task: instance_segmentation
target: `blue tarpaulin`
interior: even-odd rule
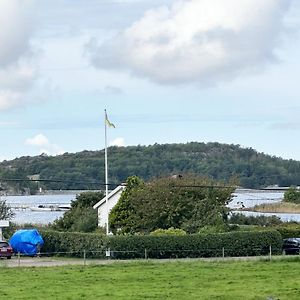
[[[15,252],[20,252],[20,253],[32,256],[37,254],[40,248],[43,246],[44,242],[41,236],[37,230],[35,229],[22,229],[24,230],[19,230],[15,232],[9,241],[10,244]]]

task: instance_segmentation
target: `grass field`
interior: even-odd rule
[[[88,266],[29,268],[1,268],[0,299],[73,299],[181,299],[185,300],[192,299],[281,299],[300,299],[300,257],[290,259],[271,261],[215,262],[192,261],[172,262],[137,262],[96,266]]]

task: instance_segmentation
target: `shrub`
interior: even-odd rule
[[[98,225],[98,217],[97,210],[93,209],[93,205],[102,199],[104,195],[102,192],[85,192],[76,196],[76,200],[72,201],[70,210],[65,212],[63,216],[53,222],[51,226],[53,230],[63,231],[82,232],[93,232],[97,229]]]
[[[183,229],[179,229],[171,227],[172,228],[166,229],[158,229],[150,233],[150,235],[155,236],[162,236],[169,235],[182,236],[187,234]]]
[[[300,204],[300,190],[294,187],[290,187],[284,194],[284,201],[287,202],[291,202],[293,203]]]
[[[11,208],[6,202],[4,199],[4,201],[0,200],[0,220],[8,220],[12,219],[12,218],[15,214]]]
[[[150,258],[173,258],[196,257],[215,257],[222,256],[223,248],[226,256],[244,256],[265,255],[269,253],[269,246],[272,246],[273,255],[281,253],[282,239],[280,233],[276,231],[233,232],[218,234],[200,234],[176,236],[175,235],[155,236],[116,236],[108,237],[97,234],[45,231],[40,231],[44,239],[45,244],[42,250],[43,253],[48,252],[66,256],[75,256],[82,257],[85,249],[88,258],[104,258],[106,249],[110,248],[113,257],[119,259],[128,259],[143,258],[146,256]]]
[[[256,231],[254,232],[233,232],[218,234],[193,235],[177,236],[117,236],[109,238],[109,244],[110,248],[113,252],[115,258],[125,259],[132,258],[142,258],[146,255],[150,258],[166,258],[199,257],[215,257],[222,256],[223,247],[226,256],[241,256],[266,255],[269,251],[269,246],[272,246],[274,255],[281,253],[282,241],[281,235],[275,231]]]
[[[245,216],[244,214],[238,213],[232,213],[230,217],[229,221],[231,224],[246,225],[253,225],[266,226],[277,225],[283,223],[280,218],[274,215],[270,216],[259,215],[257,216]]]
[[[36,224],[30,223],[19,224],[12,222],[11,221],[9,227],[5,228],[3,228],[3,237],[7,240],[9,240],[12,235],[18,230],[23,229],[37,229],[38,231],[43,230],[47,230],[45,229],[49,228],[49,225],[40,224]]]
[[[87,257],[92,258],[105,258],[105,251],[107,248],[107,237],[99,234],[86,233],[64,232],[53,231],[47,230],[41,230],[40,232],[43,238],[45,243],[42,249],[42,253],[47,253],[50,255],[57,254],[55,255],[82,257],[84,249],[86,251]]]
[[[223,233],[229,231],[229,226],[222,224],[223,225],[215,226],[205,226],[201,228],[200,227],[199,234],[208,234],[219,233]]]
[[[300,225],[298,224],[287,224],[287,225],[275,227],[277,231],[281,234],[282,238],[300,237]]]

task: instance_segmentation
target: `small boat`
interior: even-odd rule
[[[58,211],[58,207],[57,206],[49,205],[50,206],[43,205],[39,205],[36,207],[30,207],[30,210],[33,211],[38,211],[42,212],[47,211]]]
[[[39,205],[36,207],[30,207],[30,210],[33,211],[38,211],[42,212],[51,211],[66,211],[70,210],[71,206],[70,204],[64,204],[58,205],[58,204],[56,205]]]
[[[61,211],[66,211],[70,210],[71,206],[70,204],[67,204],[63,205],[58,205],[58,210]]]

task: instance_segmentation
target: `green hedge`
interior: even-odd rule
[[[86,251],[87,257],[92,258],[105,258],[105,250],[108,248],[107,243],[108,241],[106,237],[98,234],[81,233],[67,232],[62,232],[43,230],[44,231],[39,231],[42,236],[44,240],[44,245],[41,251],[46,254],[53,255],[82,257],[84,249]]]
[[[294,226],[280,226],[276,227],[276,230],[281,234],[282,238],[300,237],[300,226],[298,225]]]
[[[271,244],[273,254],[277,254],[281,253],[282,241],[281,235],[275,231],[264,231],[262,232],[234,232],[218,234],[195,235],[177,236],[121,236],[111,237],[109,244],[115,258],[142,258],[146,255],[150,258],[169,258],[176,257],[180,258],[187,257],[218,257],[223,255],[223,247],[225,256],[246,256],[265,255],[269,253],[269,248]]]
[[[112,257],[118,259],[126,259],[143,258],[146,256],[149,258],[173,258],[196,257],[220,257],[223,253],[223,247],[225,256],[244,256],[267,255],[269,252],[269,246],[271,245],[273,254],[281,254],[282,238],[278,231],[233,232],[217,234],[174,236],[116,236],[108,237],[97,234],[93,234],[47,231],[41,232],[45,242],[42,252],[57,253],[61,255],[82,257],[84,249],[88,258],[104,258],[106,249],[110,248]]]

